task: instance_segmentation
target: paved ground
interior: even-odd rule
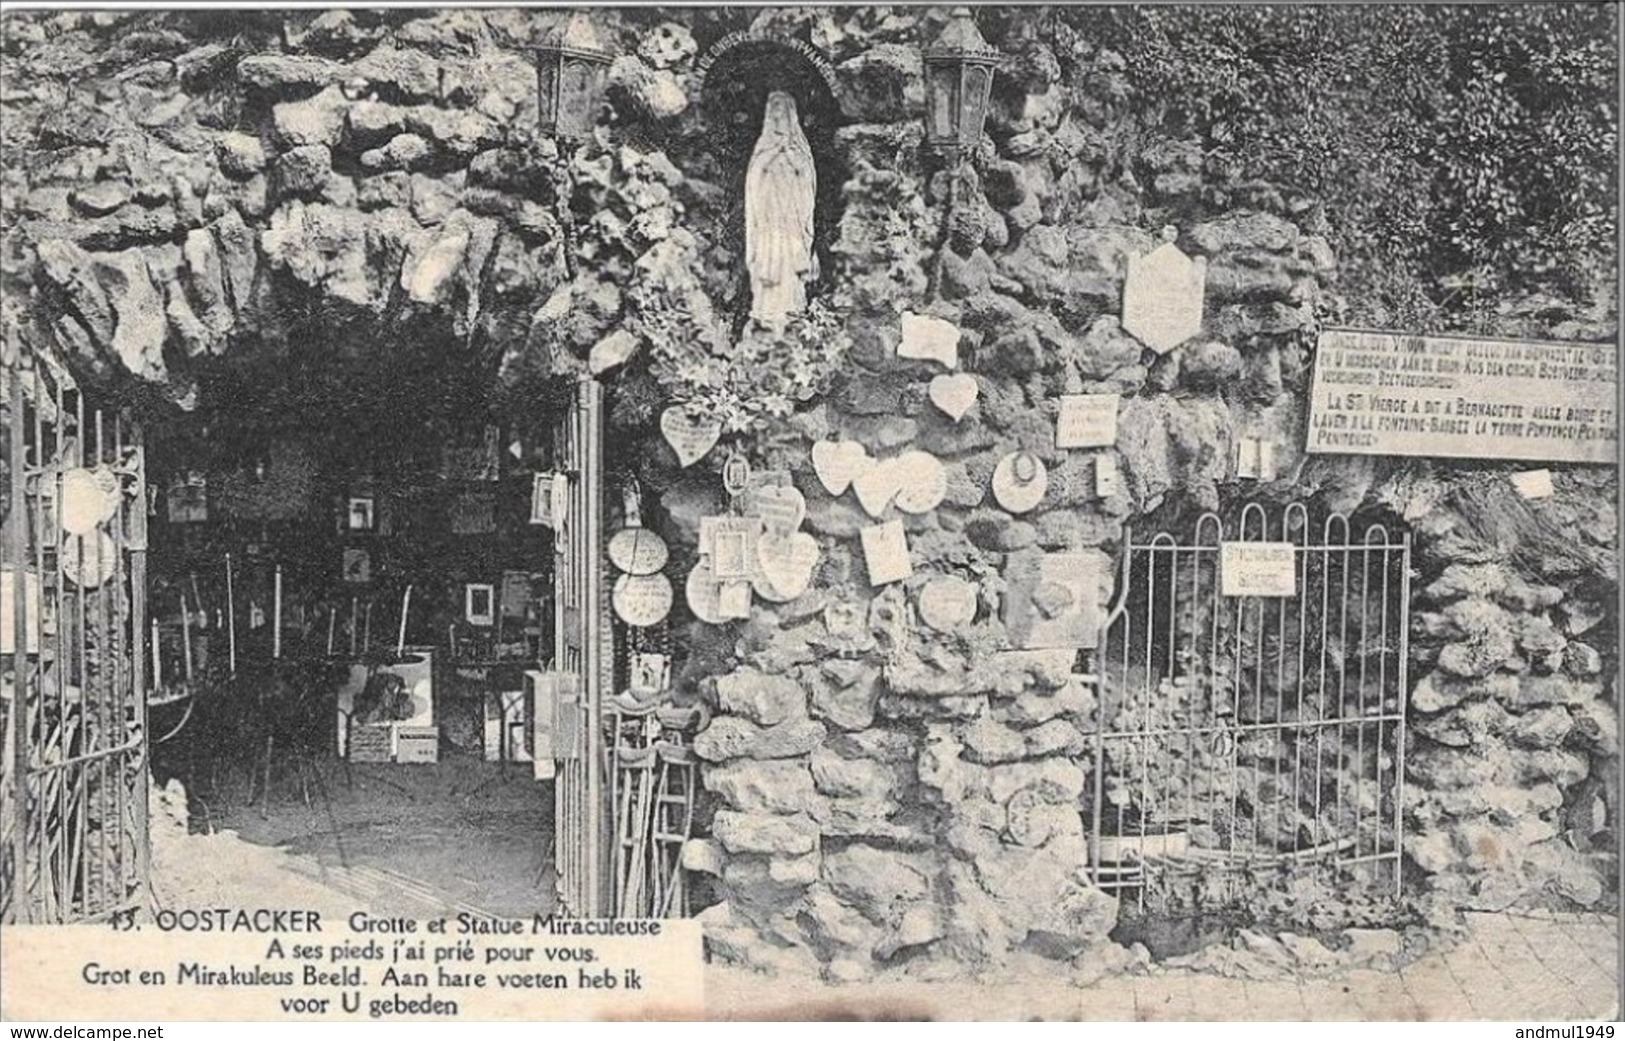
[[[1074,1020],[1315,1020],[1525,1020],[1557,1023],[1614,1018],[1618,1010],[1617,921],[1612,915],[1528,913],[1470,915],[1471,939],[1449,952],[1425,957],[1397,974],[1355,969],[1339,977],[1263,983],[1163,968],[1151,975],[1107,978],[1085,988],[1025,981],[996,985],[935,984],[828,986],[773,980],[719,967],[707,975],[707,1002],[714,1015],[746,1018],[745,1008],[767,1018]]]
[[[469,911],[492,916],[525,918],[553,910],[554,888],[549,857],[552,809],[549,791],[533,785],[527,767],[455,756],[435,765],[356,764],[348,774],[332,763],[324,764],[308,806],[292,773],[276,786],[270,806],[248,805],[240,784],[210,812],[217,834],[184,834],[175,826],[155,826],[153,836],[153,893],[163,907],[263,905],[272,894],[289,906],[305,906],[333,913],[357,910],[425,917],[447,912]]]
[[[706,974],[708,1013],[711,1018],[1090,1020],[1520,1020],[1559,1023],[1613,1018],[1618,1011],[1617,920],[1602,914],[1519,913],[1469,915],[1469,940],[1446,952],[1431,954],[1397,973],[1353,969],[1337,977],[1258,982],[1160,966],[1147,975],[1109,977],[1087,987],[1033,974],[1009,984],[924,983],[830,986],[713,966]],[[174,828],[154,830],[154,891],[163,906],[231,906],[246,903],[309,907],[340,915],[357,908],[422,915],[467,909],[526,917],[550,901],[551,880],[538,871],[546,852],[495,841],[504,831],[490,815],[536,814],[530,834],[546,833],[539,821],[548,808],[520,804],[524,788],[480,763],[457,770],[406,775],[384,768],[358,770],[353,789],[330,779],[331,806],[310,806],[284,792],[266,819],[255,808],[237,807],[227,817],[243,832],[188,836]],[[477,828],[465,818],[472,812],[484,815]],[[335,825],[348,841],[333,839]]]

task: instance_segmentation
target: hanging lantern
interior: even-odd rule
[[[923,56],[926,81],[926,144],[952,161],[977,145],[981,138],[986,117],[994,71],[1001,59],[1000,53],[986,42],[978,30],[968,7],[956,7],[951,12],[949,22],[935,42],[925,49]]]
[[[589,16],[584,12],[575,12],[562,27],[548,32],[538,50],[539,123],[542,132],[570,140],[577,140],[590,135],[596,121],[607,71],[612,59],[610,52],[601,43]]]

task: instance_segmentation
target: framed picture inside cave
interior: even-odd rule
[[[493,626],[495,619],[495,587],[488,583],[470,583],[465,586],[465,619],[468,625],[486,627]]]
[[[168,485],[167,494],[168,522],[178,524],[207,522],[209,518],[208,503],[208,478],[202,471],[184,471],[174,475]]]
[[[550,473],[538,473],[533,475],[530,515],[529,521],[530,525],[556,526],[556,518],[554,508],[554,481],[560,479]]]
[[[347,518],[346,527],[350,532],[372,532],[376,530],[375,499],[370,496],[353,496],[348,499]]]
[[[347,583],[364,584],[372,581],[372,562],[370,553],[365,548],[347,547],[343,550],[341,571],[343,581]]]

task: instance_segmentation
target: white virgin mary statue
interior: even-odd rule
[[[745,182],[746,262],[752,289],[751,317],[775,333],[783,330],[790,316],[806,308],[806,283],[817,275],[813,246],[813,217],[816,177],[811,148],[800,125],[793,96],[778,90],[768,96],[761,135],[752,154]]]

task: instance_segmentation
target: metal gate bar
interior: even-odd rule
[[[139,433],[129,419],[91,408],[63,374],[42,372],[25,353],[23,364],[5,371],[9,410],[10,513],[7,518],[3,565],[11,588],[11,679],[6,709],[8,765],[4,825],[5,920],[64,922],[99,917],[137,904],[147,876],[146,734],[144,657],[145,505]],[[106,482],[105,508],[82,534],[64,531],[69,476]]]
[[[1348,517],[1329,515],[1316,535],[1302,504],[1285,506],[1273,528],[1263,507],[1250,503],[1241,513],[1233,540],[1226,537],[1224,520],[1209,512],[1198,519],[1191,543],[1181,543],[1165,532],[1125,546],[1119,589],[1101,635],[1090,798],[1084,803],[1091,843],[1087,867],[1096,884],[1146,905],[1148,890],[1172,879],[1196,880],[1198,903],[1231,903],[1262,872],[1273,870],[1283,878],[1308,870],[1331,870],[1344,882],[1399,890],[1402,843],[1404,727],[1408,655],[1409,537],[1392,538],[1380,523],[1353,534]],[[1289,543],[1296,591],[1292,596],[1224,596],[1220,548],[1226,541]]]

